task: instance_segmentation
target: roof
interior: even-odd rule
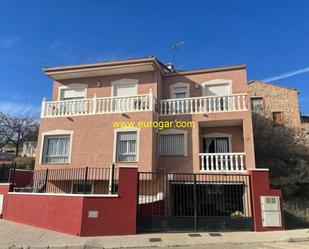
[[[231,65],[215,67],[201,68],[197,69],[185,70],[177,70],[173,72],[170,72],[166,73],[166,76],[183,75],[190,74],[194,74],[210,72],[231,71],[229,70],[239,70],[246,69],[246,65],[244,64],[239,64],[237,65]]]
[[[153,56],[147,56],[143,57],[133,58],[128,58],[102,62],[64,66],[46,67],[43,68],[44,72],[50,77],[54,79],[67,78],[73,77],[73,73],[77,79],[81,74],[89,76],[90,75],[99,75],[102,70],[110,70],[109,73],[112,74],[116,72],[116,69],[118,74],[122,72],[126,73],[125,68],[132,67],[129,72],[133,72],[135,67],[144,67],[144,70],[150,70],[150,64],[153,68],[155,67],[160,70],[160,72],[166,76],[184,75],[204,73],[217,72],[224,71],[237,70],[241,70],[246,69],[246,64],[233,65],[214,67],[204,68],[185,70],[173,70],[168,67],[155,57]],[[147,64],[149,66],[146,68]]]
[[[93,68],[97,67],[114,65],[118,64],[133,63],[147,61],[153,61],[157,59],[153,56],[146,56],[144,57],[128,58],[113,60],[101,62],[84,64],[80,64],[64,66],[46,67],[45,67],[42,69],[46,72],[68,70],[72,69],[89,68]]]
[[[260,83],[263,84],[270,85],[281,88],[289,89],[290,90],[297,91],[298,93],[298,91],[296,88],[292,88],[279,85],[268,82],[263,81],[259,80],[250,80],[249,79],[248,84],[256,83]]]

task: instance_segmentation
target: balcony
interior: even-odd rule
[[[238,94],[227,96],[197,97],[178,99],[167,99],[156,101],[153,96],[151,90],[150,93],[141,95],[117,97],[109,97],[97,98],[95,95],[93,98],[58,101],[47,101],[43,98],[41,117],[61,117],[86,115],[107,114],[132,112],[151,111],[156,110],[160,116],[193,114],[212,113],[224,112],[247,111],[247,94]]]
[[[237,172],[242,172],[246,171],[245,164],[245,153],[201,153],[199,154],[200,158],[200,171],[203,172],[216,172],[220,173]]]
[[[169,115],[192,114],[210,113],[217,112],[247,111],[248,110],[247,105],[247,94],[236,94],[234,95],[225,96],[197,97],[177,99],[171,99],[161,100],[159,103],[159,114],[163,116]]]
[[[48,102],[43,99],[41,117],[61,117],[72,116],[91,115],[102,114],[121,113],[130,112],[153,111],[153,97],[151,92],[150,94],[138,95],[134,96],[116,97],[111,97],[97,98],[95,95],[93,98],[85,99],[70,100],[60,101],[48,101]]]

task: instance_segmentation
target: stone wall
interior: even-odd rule
[[[266,83],[259,81],[250,81],[248,85],[251,98],[252,97],[262,97],[263,102],[263,106],[262,115],[271,120],[273,119],[273,112],[282,112],[283,125],[289,128],[301,128],[301,123],[300,114],[298,100],[298,91],[295,89],[278,86],[272,84]]]

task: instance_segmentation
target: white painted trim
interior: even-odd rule
[[[125,84],[131,85],[129,84],[135,85],[135,94],[133,95],[137,95],[137,89],[138,79],[134,79],[124,78],[125,79],[116,80],[111,82],[111,97],[114,97],[115,95],[115,86],[122,85],[127,85]]]
[[[65,130],[58,129],[54,130],[48,131],[42,133],[41,136],[40,154],[39,160],[39,164],[42,165],[49,165],[66,164],[71,163],[72,146],[73,142],[73,131],[71,130]],[[70,135],[70,142],[69,155],[68,162],[64,163],[42,163],[43,156],[43,152],[44,142],[45,136],[52,136],[54,135]]]
[[[0,187],[2,185],[11,185],[11,183],[0,183]]]
[[[205,82],[201,83],[202,87],[202,94],[203,96],[207,96],[205,92],[206,88],[206,86],[211,85],[224,85],[228,84],[229,86],[229,94],[227,95],[231,95],[232,93],[232,80],[226,79],[215,79]]]
[[[137,169],[138,167],[138,165],[119,165],[118,168],[132,168]]]
[[[117,140],[117,133],[120,132],[129,132],[133,131],[137,132],[136,150],[136,161],[132,161],[125,162],[121,161],[120,163],[137,163],[139,160],[139,153],[140,135],[140,128],[135,127],[131,128],[128,127],[124,128],[120,128],[114,129],[114,137],[113,154],[113,163],[119,162],[116,159]]]
[[[269,169],[265,168],[252,168],[248,169],[248,171],[269,171]]]
[[[202,137],[209,138],[217,138],[228,137],[229,149],[229,153],[232,152],[232,135],[227,133],[226,133],[212,132],[214,133],[210,133],[208,134],[202,135]]]
[[[186,98],[189,98],[190,96],[190,84],[188,83],[179,82],[174,84],[173,84],[169,86],[170,88],[170,99],[175,99],[175,95],[174,97],[175,91],[176,89],[182,87],[186,87]]]
[[[73,194],[49,193],[36,193],[18,192],[10,192],[7,194],[14,195],[30,195],[45,196],[43,195],[50,196],[56,196],[73,197],[103,197],[116,198],[120,196],[117,194]]]
[[[187,146],[188,148],[187,143],[188,143],[187,138],[188,130],[180,129],[168,129],[158,132],[159,137],[160,135],[177,134],[183,134],[184,136],[184,155],[180,155],[180,157],[183,156],[187,156],[188,152],[187,154]],[[160,147],[159,149],[160,144],[160,140],[159,142],[160,136],[158,139],[158,147],[157,149],[159,153],[160,151]],[[169,157],[167,156],[162,156],[165,157]]]
[[[84,94],[84,98],[88,97],[87,96],[87,89],[88,85],[86,84],[85,84],[71,83],[73,84],[63,85],[59,87],[58,88],[58,101],[61,101],[61,91],[65,89],[80,89],[84,88],[85,90]]]

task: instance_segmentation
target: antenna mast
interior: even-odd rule
[[[175,64],[176,51],[178,51],[178,47],[183,45],[186,43],[183,41],[179,41],[181,42],[177,42],[173,44],[172,43],[171,49],[172,47],[172,65],[176,65]]]

